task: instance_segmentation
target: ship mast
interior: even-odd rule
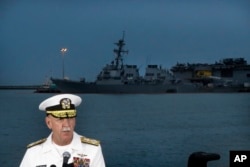
[[[116,43],[113,44],[117,45],[118,48],[113,50],[116,55],[115,61],[115,65],[117,69],[118,68],[120,67],[122,70],[123,66],[123,59],[122,54],[124,53],[128,54],[128,50],[124,50],[123,47],[124,45],[125,47],[125,40],[124,42],[125,33],[123,30],[123,34],[122,39],[121,39]]]

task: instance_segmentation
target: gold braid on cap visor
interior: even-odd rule
[[[54,111],[46,111],[46,113],[51,115],[57,118],[72,118],[76,117],[76,110],[58,110]]]

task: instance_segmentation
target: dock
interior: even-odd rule
[[[0,90],[7,90],[18,89],[22,90],[23,89],[27,89],[34,90],[42,86],[40,85],[0,85]]]

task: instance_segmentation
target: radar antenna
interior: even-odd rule
[[[116,55],[115,61],[115,65],[118,69],[119,66],[122,70],[123,66],[123,54],[128,54],[128,50],[124,50],[123,48],[125,45],[125,40],[124,42],[125,35],[125,31],[123,31],[123,34],[122,39],[121,39],[116,43],[113,44],[117,45],[117,48],[113,50]]]

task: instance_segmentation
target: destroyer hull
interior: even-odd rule
[[[98,85],[94,83],[87,83],[76,81],[57,79],[52,79],[52,80],[56,85],[59,90],[63,93],[71,93],[102,94],[147,94],[168,93],[224,93],[245,92],[249,92],[250,90],[243,87],[238,86],[232,87],[217,87],[213,88],[203,87],[196,87],[195,85],[191,84],[138,84],[116,85],[102,85]]]
[[[56,85],[59,90],[64,93],[86,93],[107,94],[130,94],[149,93],[147,94],[154,93],[174,93],[178,90],[177,89],[175,85],[167,84],[139,84],[133,84],[115,85],[111,84],[107,85],[102,84],[98,85],[94,83],[85,83],[74,81],[65,80],[57,79],[52,79],[52,80]]]

